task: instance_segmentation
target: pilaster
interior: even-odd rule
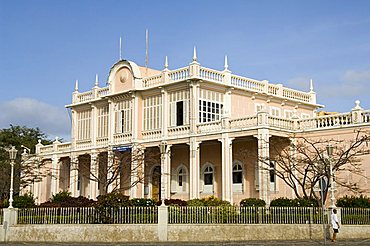
[[[190,133],[192,134],[196,134],[197,132],[197,122],[198,114],[199,110],[198,109],[199,87],[199,82],[191,82],[190,87]]]
[[[167,137],[168,133],[168,120],[169,116],[168,109],[168,92],[163,88],[161,88],[161,92],[162,98],[161,96],[162,108],[162,139],[164,139]]]
[[[132,95],[132,133],[132,140],[135,141],[138,139],[139,131],[139,99],[136,91]]]
[[[97,133],[98,119],[98,111],[97,107],[93,104],[91,106],[92,110],[91,117],[91,136],[92,146],[96,146]]]

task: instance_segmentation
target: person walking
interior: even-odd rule
[[[332,242],[335,242],[336,240],[337,233],[339,232],[340,224],[339,226],[339,221],[337,215],[337,210],[335,209],[333,209],[333,211],[331,215],[331,224],[333,228],[333,233]]]

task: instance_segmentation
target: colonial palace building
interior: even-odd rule
[[[358,100],[351,112],[321,116],[317,115],[317,109],[324,107],[317,103],[312,81],[308,92],[291,89],[279,84],[270,83],[266,80],[257,80],[233,74],[228,68],[227,56],[225,60],[224,70],[219,71],[203,67],[198,63],[195,48],[192,63],[182,68],[169,70],[167,57],[162,71],[139,66],[132,61],[121,60],[112,66],[109,73],[106,87],[99,87],[98,77],[91,91],[83,92],[78,91],[78,82],[72,96],[72,103],[66,106],[71,111],[72,125],[71,141],[62,143],[57,139],[50,145],[36,145],[36,153],[50,169],[50,173],[40,182],[31,184],[27,189],[35,195],[38,203],[46,201],[53,195],[61,191],[69,191],[74,196],[83,196],[95,199],[98,195],[117,190],[133,198],[176,199],[186,200],[212,196],[237,204],[241,199],[251,197],[260,198],[268,202],[276,197],[294,197],[292,190],[265,168],[261,168],[263,164],[258,157],[267,157],[274,154],[270,147],[281,139],[288,139],[294,134],[304,134],[315,137],[326,137],[351,136],[355,128],[370,129],[370,112],[361,108]],[[366,177],[370,170],[369,155],[365,155],[363,159],[365,164],[362,185],[370,188]],[[336,195],[342,195],[339,190]]]

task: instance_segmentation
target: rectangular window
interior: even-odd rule
[[[184,123],[184,114],[183,101],[180,101],[176,102],[176,125],[179,126],[183,125]]]
[[[310,115],[306,113],[302,113],[301,116],[302,119],[306,119],[312,117]]]
[[[222,104],[218,102],[214,102],[206,101],[201,99],[199,102],[200,107],[198,108],[200,109],[199,116],[199,122],[202,123],[206,122],[217,121],[221,119],[221,110],[223,106]]]
[[[255,113],[257,113],[263,111],[264,107],[264,106],[265,105],[261,104],[256,103],[255,106]]]
[[[144,124],[144,130],[148,130],[159,129],[161,128],[162,110],[161,99],[161,95],[159,95],[150,97],[144,99],[144,120],[143,118]]]
[[[84,111],[78,112],[77,119],[77,139],[80,140],[86,140],[90,139],[91,127],[91,110],[86,110]]]
[[[107,106],[103,106],[105,107],[98,108],[98,127],[97,131],[98,131],[97,137],[99,138],[108,136],[108,121],[109,107]]]
[[[291,110],[284,110],[284,114],[285,118],[290,119],[291,119],[293,115],[293,111]]]
[[[270,110],[270,116],[276,117],[280,117],[280,109],[276,107],[271,107]]]

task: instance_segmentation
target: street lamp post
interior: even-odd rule
[[[10,191],[9,204],[9,208],[13,208],[13,189],[14,171],[14,166],[17,153],[17,151],[13,145],[12,147],[9,151],[8,150],[9,154],[11,169],[11,176]]]
[[[330,144],[329,143],[326,147],[327,152],[329,160],[330,172],[330,181],[331,201],[331,207],[333,208],[337,207],[335,205],[335,194],[334,196],[335,188],[335,183],[333,174],[333,170],[331,158],[333,153],[333,146]]]

